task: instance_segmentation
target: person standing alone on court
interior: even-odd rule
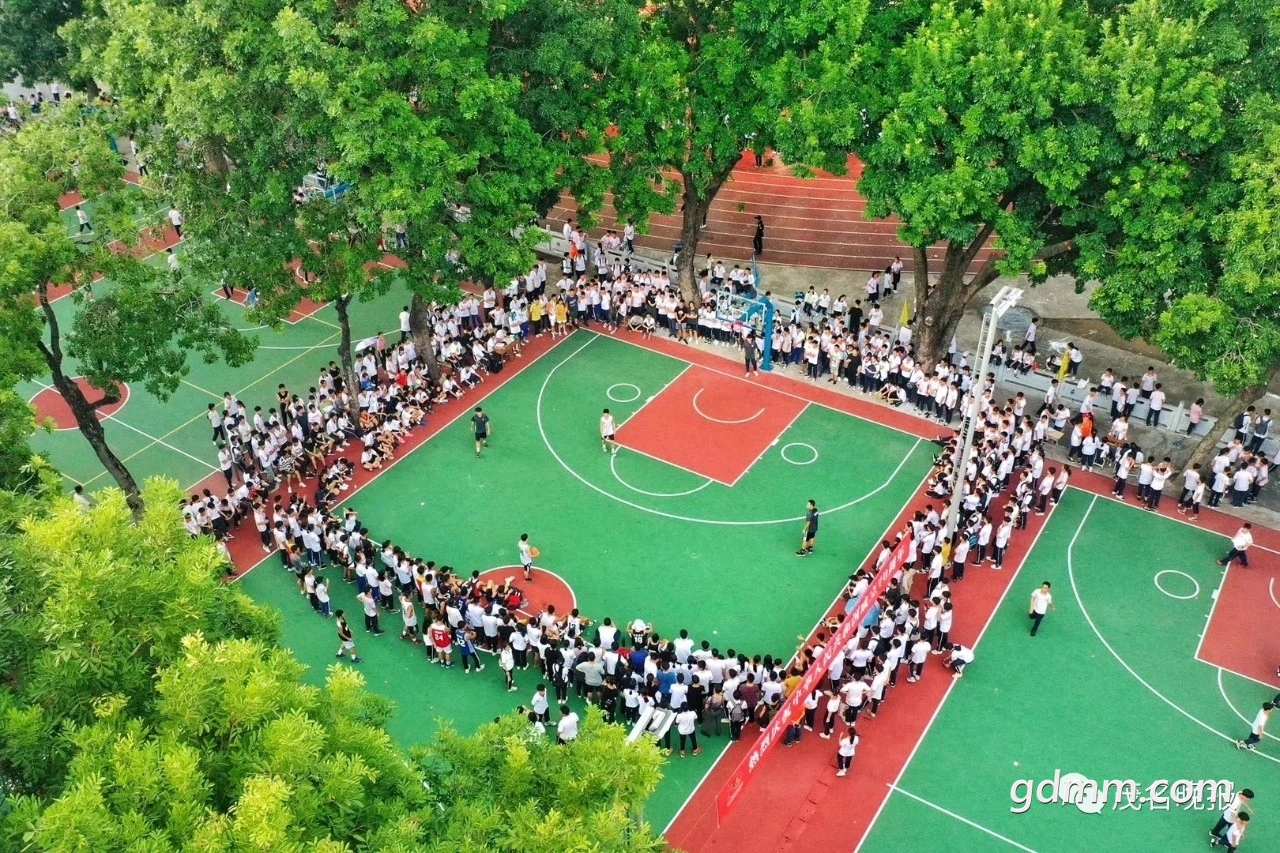
[[[482,447],[487,447],[487,440],[489,436],[491,427],[488,416],[484,413],[481,407],[476,407],[473,415],[471,419],[475,441],[475,454],[477,458],[481,456]]]
[[[765,228],[762,217],[758,215],[756,217],[756,226],[753,241],[754,254],[758,257],[763,254],[763,245],[765,233]]]
[[[1248,567],[1247,550],[1253,543],[1250,523],[1244,523],[1232,538],[1232,547],[1228,554],[1217,563],[1222,566],[1229,566],[1234,559],[1238,558],[1243,567]]]
[[[796,556],[806,556],[813,553],[819,522],[819,513],[815,501],[810,498],[807,505],[801,549],[796,552]]]
[[[1244,740],[1239,740],[1235,742],[1238,749],[1253,750],[1265,734],[1265,728],[1274,706],[1271,702],[1264,702],[1251,723],[1251,734]]]
[[[1036,636],[1043,619],[1050,609],[1056,610],[1051,593],[1051,585],[1050,581],[1046,581],[1031,594],[1029,612],[1029,618],[1033,621],[1030,633],[1032,637]]]

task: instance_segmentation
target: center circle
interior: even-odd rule
[[[559,574],[535,565],[533,582],[524,581],[523,567],[518,565],[503,565],[481,572],[479,578],[482,585],[488,583],[503,584],[509,579],[523,594],[524,601],[516,611],[526,618],[534,618],[549,605],[554,605],[557,616],[567,616],[577,606],[576,597],[570,585]]]
[[[614,402],[621,403],[628,403],[637,400],[641,395],[641,389],[635,384],[622,382],[611,385],[606,391],[606,396]],[[624,398],[619,396],[615,396],[615,389],[619,388],[630,389],[634,391],[633,396]]]
[[[780,449],[780,454],[784,460],[791,464],[802,466],[811,464],[819,458],[819,453],[817,449],[811,445],[801,442],[793,442],[785,445]],[[788,457],[787,452],[789,449],[794,447],[807,448],[813,455],[807,460],[801,461]]]
[[[1167,569],[1156,573],[1153,578],[1153,582],[1160,591],[1167,596],[1179,600],[1189,600],[1198,597],[1200,590],[1198,582],[1190,575],[1183,571]],[[1194,591],[1189,595],[1177,595],[1170,592],[1161,585],[1161,577],[1167,574],[1171,574],[1180,576],[1190,581],[1194,587]]]

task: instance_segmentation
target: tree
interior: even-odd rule
[[[84,0],[7,0],[0,8],[0,79],[8,83],[21,75],[28,84],[45,81],[66,80],[66,46],[59,37],[58,30],[63,25],[84,13]]]
[[[23,532],[0,537],[0,698],[0,777],[7,792],[47,795],[61,790],[70,744],[63,739],[63,729],[92,723],[105,696],[127,714],[150,720],[157,697],[156,670],[182,659],[184,638],[196,631],[214,640],[242,637],[274,642],[278,634],[278,613],[252,603],[241,591],[224,583],[225,561],[208,539],[192,540],[183,529],[178,506],[182,494],[176,483],[152,480],[143,491],[150,510],[135,524],[123,494],[113,489],[99,493],[97,507],[81,512],[66,498],[50,501],[21,521]]]
[[[6,199],[0,214],[0,263],[6,274],[0,281],[0,329],[6,361],[0,373],[27,379],[48,375],[105,469],[125,493],[136,516],[143,512],[140,490],[131,473],[111,449],[95,409],[113,399],[121,383],[137,382],[162,400],[173,393],[188,370],[189,353],[199,353],[208,364],[220,358],[235,366],[246,362],[256,342],[236,332],[206,297],[207,283],[144,263],[126,248],[138,240],[136,219],[147,207],[132,194],[118,192],[121,165],[107,144],[112,128],[104,115],[73,101],[26,125],[19,133],[0,142],[0,175],[4,176]],[[59,193],[73,189],[95,198],[94,233],[87,242],[71,236],[59,216]],[[72,317],[53,305],[55,288],[71,288]],[[103,396],[91,403],[74,379],[77,368]],[[93,279],[104,273],[109,282],[93,286]]]
[[[925,363],[944,357],[963,311],[978,292],[1002,274],[1045,276],[1048,262],[1073,251],[1072,235],[1066,225],[1098,155],[1102,134],[1096,124],[1097,94],[1090,85],[1089,23],[1080,11],[1057,0],[991,0],[978,8],[955,2],[935,5],[925,21],[894,51],[880,80],[883,94],[871,104],[883,112],[871,114],[858,152],[866,166],[859,187],[868,202],[868,215],[900,217],[900,236],[911,248],[914,262],[915,344]],[[931,279],[927,248],[941,241],[946,252],[935,281]],[[971,275],[971,264],[989,243],[998,251]]]
[[[606,139],[615,207],[621,215],[643,222],[652,209],[670,213],[679,197],[682,219],[679,267],[681,288],[687,300],[699,298],[694,273],[699,240],[710,205],[747,148],[780,150],[792,162],[843,174],[853,134],[835,105],[847,105],[846,89],[855,83],[852,72],[867,6],[866,1],[780,4],[758,0],[733,0],[721,3],[675,3],[646,7],[639,18],[620,19],[615,30],[623,48],[615,87],[606,109],[616,128]]]
[[[648,827],[630,823],[629,814],[656,784],[660,759],[653,744],[625,745],[623,729],[607,725],[593,711],[576,742],[564,747],[526,737],[527,723],[512,716],[463,738],[445,727],[436,743],[405,756],[379,727],[390,711],[387,703],[363,691],[363,676],[351,667],[331,666],[322,689],[301,684],[303,668],[285,651],[242,639],[214,644],[195,634],[184,641],[184,656],[158,674],[156,715],[149,723],[130,716],[116,699],[103,697],[93,722],[68,734],[74,751],[64,792],[54,802],[19,797],[1,827],[9,840],[25,839],[30,851],[177,849],[289,851],[528,851],[658,851],[666,846]]]

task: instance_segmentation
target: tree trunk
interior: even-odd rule
[[[418,356],[423,361],[432,382],[439,382],[440,371],[434,350],[430,345],[432,324],[428,304],[416,293],[412,293],[409,307],[410,313],[410,330]]]
[[[683,194],[681,238],[684,247],[680,252],[677,265],[681,295],[684,300],[700,304],[701,300],[696,274],[698,260],[697,251],[704,219],[709,202],[703,200],[694,181],[687,176],[683,176]]]
[[[928,263],[925,246],[913,247],[915,304],[916,313],[913,336],[918,361],[926,365],[932,365],[946,357],[957,327],[970,301],[990,280],[980,272],[973,280],[966,281],[965,250],[957,244],[949,242],[938,280],[931,283],[928,273]]]
[[[132,474],[107,443],[102,425],[97,419],[95,407],[89,402],[74,380],[66,376],[62,369],[63,358],[58,320],[48,299],[47,287],[43,286],[38,291],[38,297],[50,334],[50,341],[47,346],[41,341],[39,347],[52,376],[54,387],[67,404],[75,419],[79,430],[91,446],[100,462],[124,493],[135,520],[140,521],[145,512],[145,506],[137,483]]]
[[[339,355],[343,378],[349,400],[353,400],[359,389],[358,385],[355,380],[355,373],[349,311],[351,296],[339,294],[334,300],[334,304],[340,327]]]

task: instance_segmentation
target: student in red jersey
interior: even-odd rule
[[[437,663],[446,668],[452,668],[452,638],[449,628],[442,622],[437,614],[430,625],[429,634],[432,649]]]

